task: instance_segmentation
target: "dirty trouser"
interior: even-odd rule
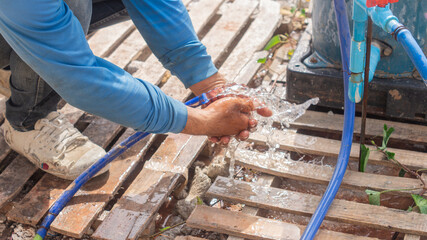
[[[22,60],[11,48],[0,34],[0,69],[9,66],[11,71],[10,84],[11,96],[6,104],[6,117],[12,126],[19,131],[26,131],[33,130],[35,122],[49,113],[56,110],[58,101],[62,98]],[[87,33],[129,17],[124,6],[120,0],[90,0],[64,0],[69,7],[80,22],[85,33]]]

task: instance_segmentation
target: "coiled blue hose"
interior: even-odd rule
[[[354,124],[355,108],[355,104],[348,99],[348,81],[350,77],[349,62],[351,37],[346,9],[346,4],[344,0],[334,0],[335,13],[337,21],[340,42],[343,71],[344,91],[344,121],[343,132],[341,142],[341,146],[336,166],[333,175],[325,192],[317,208],[303,234],[301,238],[303,240],[310,240],[314,238],[340,186],[346,170],[349,158],[352,143]]]

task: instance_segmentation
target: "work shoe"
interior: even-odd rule
[[[5,140],[12,149],[24,156],[30,161],[43,170],[56,176],[64,179],[73,180],[78,177],[81,173],[106,154],[104,149],[90,141],[87,137],[83,135],[67,120],[58,112],[51,112],[47,117],[37,121],[32,131],[22,132],[15,130],[6,119],[2,127],[4,132],[4,136]],[[109,165],[100,171],[97,175],[107,172]]]

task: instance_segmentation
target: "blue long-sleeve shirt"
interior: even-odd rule
[[[155,133],[173,132],[178,133],[184,129],[187,119],[187,110],[184,104],[167,96],[157,87],[147,82],[134,78],[127,72],[115,65],[101,58],[94,56],[87,43],[81,25],[66,4],[61,0],[15,0],[11,1],[0,0],[0,32],[16,53],[60,95],[70,104],[83,110],[137,130]],[[195,33],[186,9],[180,0],[123,0],[125,5],[136,26],[143,36],[152,51],[166,68],[179,77],[186,87],[190,86],[218,72],[205,48],[198,39]]]

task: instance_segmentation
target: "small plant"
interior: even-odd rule
[[[369,203],[373,205],[380,205],[380,198],[381,194],[389,192],[398,191],[408,191],[421,190],[420,195],[415,194],[411,194],[412,198],[413,198],[417,208],[419,209],[422,214],[427,214],[427,200],[421,196],[426,192],[427,188],[425,181],[421,178],[420,172],[427,170],[427,169],[421,169],[414,171],[403,165],[395,158],[395,153],[388,151],[387,146],[391,135],[394,131],[394,128],[390,127],[390,128],[384,123],[383,132],[382,146],[377,146],[373,140],[371,142],[376,147],[374,151],[378,151],[385,155],[387,160],[392,162],[401,168],[398,176],[403,177],[407,172],[418,178],[422,182],[422,187],[409,189],[393,189],[381,191],[380,192],[373,190],[368,189],[364,191],[368,194],[369,199]],[[362,144],[361,147],[361,158],[360,171],[364,172],[368,161],[371,149]],[[414,207],[409,207],[407,211],[412,211]]]
[[[268,51],[274,47],[286,42],[288,38],[287,36],[282,34],[279,34],[272,37],[267,44],[264,49],[266,51]],[[261,58],[256,61],[259,63],[264,63],[267,61],[267,57],[263,58]]]

